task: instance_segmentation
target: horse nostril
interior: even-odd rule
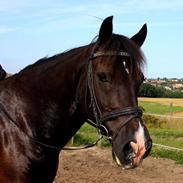
[[[133,151],[131,146],[129,141],[124,147],[124,153],[125,155]]]
[[[152,140],[149,140],[145,142],[145,146],[146,150],[147,150],[151,149],[152,145]]]
[[[135,153],[131,145],[131,142],[129,142],[124,146],[124,150],[125,160],[127,164],[132,162],[132,160],[136,154]]]

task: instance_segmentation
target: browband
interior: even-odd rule
[[[119,56],[130,57],[129,53],[128,53],[124,51],[111,51],[105,52],[99,51],[95,53],[92,55],[92,57],[93,59],[97,57],[104,56]]]

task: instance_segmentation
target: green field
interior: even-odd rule
[[[172,114],[183,112],[183,108],[182,106],[178,106],[172,105],[174,106],[162,104],[155,102],[149,102],[143,101],[139,101],[139,106],[142,106],[146,113],[160,114],[163,115],[174,115]]]
[[[183,132],[182,130],[164,129],[150,128],[149,131],[154,143],[160,144],[172,147],[183,149]],[[161,148],[154,146],[153,147],[151,154],[152,156],[159,157],[169,158],[174,160],[178,163],[183,164],[183,151],[170,150]]]

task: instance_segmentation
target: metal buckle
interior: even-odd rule
[[[109,137],[109,132],[107,128],[103,125],[100,125],[99,130],[100,134],[106,137]]]

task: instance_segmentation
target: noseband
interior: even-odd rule
[[[91,120],[88,120],[87,122],[98,129],[98,133],[103,136],[103,135],[111,139],[109,132],[105,125],[106,122],[109,122],[118,117],[123,116],[130,116],[124,121],[123,121],[118,129],[115,133],[113,137],[113,140],[117,136],[119,131],[129,122],[133,119],[135,118],[139,118],[142,121],[141,117],[143,112],[141,108],[137,106],[133,107],[119,108],[107,113],[108,114],[102,115],[102,114],[99,106],[97,100],[94,87],[93,67],[93,60],[98,57],[107,56],[115,56],[126,57],[130,57],[130,56],[127,52],[123,51],[115,52],[117,51],[113,51],[109,52],[99,52],[93,53],[91,57],[89,59],[87,77],[87,86],[89,89],[90,97],[91,101],[90,106],[92,106],[92,108],[96,123]]]

